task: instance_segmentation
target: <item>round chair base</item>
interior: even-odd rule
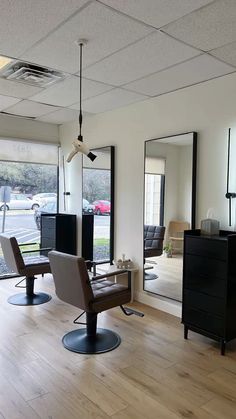
[[[107,329],[98,328],[97,332],[95,337],[88,337],[86,329],[75,330],[68,333],[63,337],[62,341],[65,348],[71,351],[83,354],[97,354],[107,352],[112,350],[119,346],[121,342],[121,337],[112,331]]]
[[[23,293],[16,294],[8,298],[8,301],[10,304],[24,306],[36,305],[43,304],[51,300],[52,297],[49,295],[45,293],[40,293],[42,292],[35,294],[34,294],[31,296],[29,296]]]
[[[145,273],[145,280],[154,280],[158,278],[158,275],[150,273]]]

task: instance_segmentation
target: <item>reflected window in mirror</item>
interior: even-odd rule
[[[82,227],[82,255],[85,259],[94,261],[98,264],[111,263],[113,259],[114,237],[114,146],[108,146],[91,150],[97,157],[92,163],[86,156],[83,156],[83,204]]]
[[[195,227],[196,178],[196,156],[197,136],[196,132],[192,132],[173,136],[145,141],[145,175],[144,214],[144,290],[178,301],[182,301],[183,240],[184,231]]]
[[[165,159],[161,158],[146,157],[145,184],[145,224],[151,225],[163,225],[164,219],[164,202],[165,168]]]

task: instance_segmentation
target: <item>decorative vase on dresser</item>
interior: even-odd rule
[[[211,338],[221,343],[221,355],[225,354],[225,344],[236,337],[236,232],[220,230],[219,235],[206,236],[201,234],[201,230],[187,230],[184,236],[183,284],[183,298],[182,321],[184,325],[184,336],[187,340],[189,330],[196,332]]]

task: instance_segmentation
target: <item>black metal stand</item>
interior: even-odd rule
[[[45,293],[39,293],[35,294],[34,291],[34,283],[35,277],[33,276],[31,277],[26,277],[26,294],[21,293],[17,294],[14,295],[8,298],[8,301],[10,304],[24,306],[33,305],[37,305],[45,303],[51,300],[51,296]]]
[[[187,340],[188,338],[188,328],[185,324],[184,326],[184,339]]]
[[[221,341],[221,355],[224,356],[225,355],[226,343],[226,342],[223,338]]]
[[[86,320],[87,318],[86,328],[81,329],[72,331],[68,333],[63,337],[62,341],[65,348],[71,351],[83,354],[97,354],[107,352],[112,350],[119,346],[121,342],[121,339],[119,335],[112,331],[107,329],[97,328],[97,313],[86,313]]]

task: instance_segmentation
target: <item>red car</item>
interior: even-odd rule
[[[98,200],[93,202],[94,208],[94,214],[99,215],[111,214],[110,213],[110,202],[105,200]]]

